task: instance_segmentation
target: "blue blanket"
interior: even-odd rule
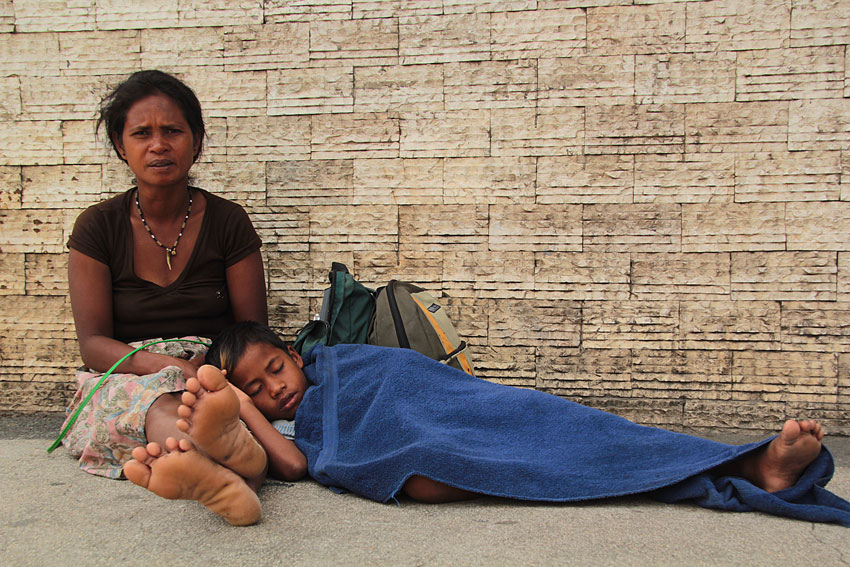
[[[478,379],[407,350],[359,345],[318,346],[305,355],[305,374],[310,384],[296,415],[296,444],[307,457],[310,475],[321,484],[383,502],[393,499],[409,476],[420,475],[477,493],[525,500],[566,502],[644,493],[667,502],[687,500],[707,507],[741,511],[753,509],[813,521],[839,522],[850,527],[850,503],[822,488],[833,474],[832,456],[825,448],[793,488],[770,494],[739,478],[717,476],[705,472],[756,449],[770,441],[734,446],[646,426],[542,392],[503,386]]]

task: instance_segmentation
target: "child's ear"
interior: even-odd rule
[[[290,345],[287,352],[291,359],[295,362],[298,367],[303,369],[303,360],[299,353]]]

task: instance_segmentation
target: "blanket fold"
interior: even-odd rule
[[[383,503],[393,498],[411,475],[420,475],[460,488],[484,494],[526,500],[567,502],[644,493],[667,502],[687,500],[706,507],[733,510],[756,510],[813,521],[837,522],[850,527],[850,504],[823,488],[834,472],[832,458],[825,447],[795,486],[772,495],[739,478],[717,477],[706,472],[760,447],[771,440],[735,446],[646,426],[539,391],[509,387],[478,379],[409,350],[359,345],[316,346],[304,358],[304,371],[310,384],[296,415],[296,444],[307,458],[310,475],[324,486],[346,490]]]

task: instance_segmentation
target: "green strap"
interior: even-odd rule
[[[155,344],[170,342],[186,342],[198,344],[209,347],[210,343],[200,341],[191,339],[162,339],[147,343],[134,349],[125,355],[114,364],[100,379],[92,390],[81,403],[76,410],[60,433],[59,436],[47,450],[49,454],[58,447],[76,421],[82,410],[106,380],[113,372],[120,365],[128,358],[137,352]]]

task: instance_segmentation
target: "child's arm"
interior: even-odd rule
[[[254,405],[250,397],[236,387],[231,385],[240,400],[240,417],[267,453],[269,465],[269,476],[280,480],[293,481],[301,478],[307,473],[307,463],[306,458],[300,451],[293,442],[279,433]]]

